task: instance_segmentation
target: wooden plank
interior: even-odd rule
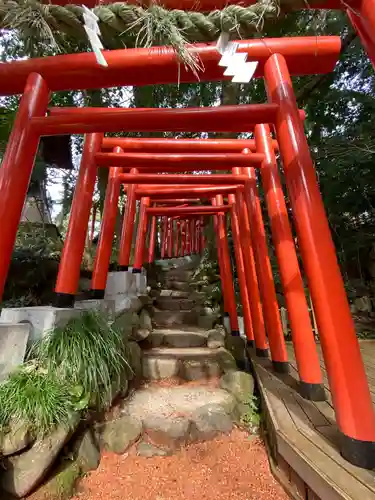
[[[319,410],[312,402],[305,399],[297,393],[293,394],[297,402],[301,407],[308,417],[310,421],[314,427],[319,426],[326,426],[331,424],[331,421],[325,417],[325,415],[321,412]]]
[[[292,485],[292,489],[294,490],[295,495],[299,498],[303,500],[306,500],[307,492],[306,484],[305,483],[301,477],[292,469],[291,472],[291,476],[290,481]]]
[[[335,425],[336,427],[336,419],[334,410],[331,404],[330,405],[328,401],[314,401],[313,404],[317,409],[317,410],[321,412],[330,423],[331,425]]]
[[[321,459],[325,459],[325,455],[318,449],[310,446],[310,443],[298,433],[292,433],[285,434],[281,431],[278,432],[278,446],[279,452],[290,465],[299,475],[304,481],[318,496],[321,500],[353,500],[353,498],[340,488],[331,480],[332,470],[328,472],[328,475],[315,467],[315,463]],[[336,473],[340,473],[339,469]]]
[[[274,417],[278,420],[277,445],[279,452],[295,471],[322,500],[341,499],[347,499],[374,500],[374,490],[370,489],[373,476],[367,471],[359,478],[346,469],[350,468],[359,469],[346,462],[332,446],[332,434],[329,435],[330,439],[324,438],[324,432],[334,432],[327,429],[334,427],[329,425],[320,427],[321,435],[314,429],[310,420],[296,401],[292,391],[275,376],[263,373],[262,379],[263,383],[262,390],[267,392],[267,404],[272,404]],[[365,478],[366,483],[370,482],[370,485],[362,483]],[[335,460],[331,457],[336,453]]]

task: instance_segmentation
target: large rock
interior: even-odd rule
[[[0,455],[5,456],[12,455],[19,452],[28,446],[32,442],[32,438],[30,430],[27,425],[21,425],[11,425],[10,431],[0,437]]]
[[[222,406],[215,404],[208,404],[194,411],[191,418],[192,422],[192,435],[194,439],[201,440],[206,440],[214,438],[218,434],[231,432],[233,426],[231,417]]]
[[[40,484],[54,463],[61,450],[69,439],[78,425],[80,418],[79,414],[75,414],[71,419],[68,425],[58,427],[48,436],[35,442],[31,449],[20,455],[13,457],[8,460],[6,471],[2,473],[1,484],[4,490],[19,498],[26,496]]]
[[[119,454],[123,454],[139,437],[142,431],[142,425],[139,420],[129,416],[124,416],[116,420],[108,421],[99,427],[100,441],[103,447],[107,450]]]
[[[221,377],[220,382],[220,387],[226,390],[230,393],[235,397],[237,401],[243,403],[247,401],[252,397],[254,390],[254,380],[252,376],[248,373],[243,372],[239,371],[229,371]]]
[[[49,479],[30,496],[28,496],[28,500],[63,500],[71,498],[75,492],[77,484],[81,476],[81,470],[79,464],[75,461],[65,461],[51,476]]]
[[[166,450],[159,448],[153,444],[142,441],[137,447],[137,455],[149,458],[156,456],[165,456],[169,453]]]
[[[129,361],[130,366],[132,370],[132,376],[136,378],[138,378],[143,375],[142,374],[142,351],[140,347],[137,342],[133,341],[129,341],[128,343]]]
[[[216,309],[213,309],[205,307],[207,308],[200,309],[200,313],[198,319],[198,326],[201,328],[207,329],[208,330],[213,329],[214,325],[218,322],[220,315],[220,311]]]
[[[133,328],[133,314],[131,311],[127,311],[122,313],[117,316],[112,326],[117,329],[123,332],[125,338],[129,338],[132,334]]]
[[[170,417],[166,418],[163,416],[152,415],[143,420],[143,427],[149,437],[154,444],[171,449],[175,449],[186,444],[189,438],[190,430],[190,421],[183,417]]]
[[[213,329],[209,330],[207,338],[207,347],[211,349],[215,349],[220,348],[225,346],[225,332],[220,329],[214,328],[216,329]]]
[[[147,310],[144,309],[140,312],[139,317],[139,327],[143,329],[145,329],[149,331],[149,334],[152,330],[152,321],[150,315]]]
[[[370,298],[366,296],[358,298],[357,297],[354,301],[354,304],[356,308],[359,312],[371,312],[372,310],[372,303]]]
[[[131,416],[143,422],[151,417],[162,417],[165,419],[170,419],[172,415],[189,417],[194,411],[208,404],[213,404],[221,406],[229,414],[233,411],[236,401],[233,396],[226,391],[222,389],[193,385],[183,385],[181,386],[163,387],[153,386],[141,389],[136,391],[123,403],[122,408],[123,413]]]
[[[223,372],[220,365],[216,359],[212,358],[212,359],[189,360],[185,360],[181,362],[180,372],[179,373],[182,379],[190,381],[195,380],[209,379],[220,376]]]
[[[225,346],[228,351],[232,354],[237,363],[241,368],[245,368],[247,364],[248,360],[245,339],[239,336],[235,336],[228,334],[225,339]]]
[[[219,365],[224,373],[231,371],[236,371],[237,369],[237,365],[236,361],[231,353],[224,349],[218,349],[218,354],[217,352],[216,358],[219,364]]]
[[[91,429],[87,429],[80,437],[76,445],[76,460],[82,472],[88,472],[92,470],[96,470],[100,463],[100,452],[97,446]]]
[[[178,375],[180,367],[180,360],[176,359],[167,359],[155,357],[145,357],[145,355],[142,359],[142,373],[144,378],[157,380],[159,379],[170,378]]]
[[[147,294],[141,294],[143,295],[138,295],[138,301],[139,299],[142,304],[142,307],[146,307],[152,305],[154,301],[154,299]]]

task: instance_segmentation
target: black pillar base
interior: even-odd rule
[[[251,348],[254,348],[255,346],[255,341],[253,340],[247,340],[247,346]]]
[[[256,348],[256,356],[262,358],[268,358],[269,356],[269,350],[267,349],[262,349]]]
[[[350,437],[340,432],[340,439],[341,455],[349,462],[356,466],[366,469],[375,469],[375,442],[358,440]]]
[[[225,317],[229,317],[229,313],[228,312],[224,312],[223,315]]]
[[[130,266],[127,265],[118,265],[117,268],[118,271],[128,271],[128,267]]]
[[[72,294],[55,292],[55,294],[54,298],[52,302],[52,305],[57,308],[72,308],[74,307],[75,299],[75,295]]]
[[[289,373],[289,363],[287,362],[276,361],[272,361],[272,364],[275,371],[279,373],[285,373],[283,374]]]
[[[95,289],[91,289],[89,293],[90,295],[90,299],[104,299],[105,294],[105,290]]]
[[[231,333],[232,336],[239,337],[240,335],[240,331],[238,330],[232,330]]]
[[[308,383],[300,380],[299,385],[299,391],[302,397],[309,400],[314,401],[326,401],[326,396],[325,390],[323,384]]]
[[[142,270],[142,269],[137,268],[133,268],[132,271],[133,274],[141,274]]]

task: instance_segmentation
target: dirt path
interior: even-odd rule
[[[193,444],[171,456],[149,458],[137,457],[134,446],[127,454],[120,456],[107,453],[103,455],[99,469],[82,480],[74,500],[222,500],[288,500],[287,495],[273,477],[270,471],[266,451],[261,440],[235,428],[229,436],[221,436],[212,441]]]

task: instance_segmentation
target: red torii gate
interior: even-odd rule
[[[300,10],[305,9],[334,9],[346,11],[350,21],[357,32],[375,68],[375,0],[316,0],[300,6]],[[257,0],[202,0],[198,1],[194,0],[161,0],[159,4],[168,9],[177,9],[208,12],[212,10],[225,8],[227,5],[238,4],[244,7],[255,4]],[[113,0],[86,0],[82,3],[91,8],[99,4],[108,4],[113,3]],[[76,0],[55,0],[54,3],[59,5],[74,4]],[[129,0],[129,4],[137,4],[141,3],[145,6],[151,5],[153,1],[149,0],[141,2],[138,0]],[[44,3],[49,3],[49,0],[44,0]],[[286,6],[290,8],[290,3]]]
[[[4,285],[21,212],[40,136],[82,132],[87,135],[56,287],[56,299],[59,305],[73,305],[96,177],[98,158],[102,158],[103,133],[118,131],[255,131],[255,152],[244,152],[241,161],[245,163],[253,156],[260,167],[265,185],[276,182],[276,196],[266,196],[270,214],[282,193],[278,187],[274,156],[274,144],[270,145],[268,123],[274,127],[297,231],[299,244],[313,302],[338,425],[342,436],[341,449],[343,456],[356,465],[371,468],[375,467],[375,416],[353,324],[328,225],[293,88],[290,75],[324,73],[332,70],[339,54],[340,42],[339,37],[307,37],[298,39],[285,38],[239,42],[240,50],[259,62],[256,77],[264,77],[268,94],[268,104],[190,109],[119,109],[87,109],[62,112],[53,110],[46,116],[50,91],[130,85],[162,83],[195,81],[195,76],[187,67],[178,69],[176,55],[171,49],[135,49],[107,52],[108,68],[98,68],[93,54],[78,54],[0,64],[0,95],[24,92],[0,172],[0,226],[2,231],[0,269],[0,292]],[[163,170],[160,164],[156,173],[142,173],[156,157],[144,155],[138,158],[138,172],[123,173],[123,166],[111,166],[106,202],[110,215],[122,180],[125,184],[180,182],[243,186],[230,196],[230,211],[237,209],[231,224],[237,237],[238,268],[243,277],[242,288],[251,292],[249,307],[255,343],[259,355],[267,349],[263,341],[266,328],[270,344],[271,357],[276,370],[283,371],[288,364],[279,318],[253,166],[236,166],[228,161],[232,174],[177,176],[159,175]],[[226,234],[223,195],[216,193],[207,212],[214,213],[219,262],[230,291],[224,294],[225,307],[231,318],[232,331],[236,334],[238,327],[231,275]],[[319,392],[321,376],[316,370],[315,346],[309,339],[309,333],[293,328],[293,339],[302,387],[311,398]],[[290,227],[282,223],[279,212],[272,225],[280,266],[288,288],[293,268],[285,261],[291,241]],[[220,57],[213,44],[197,44],[191,49],[202,58],[205,68],[200,80],[225,79],[217,64]],[[134,272],[138,272],[143,261],[145,236],[150,197],[142,196]],[[118,158],[136,160],[116,144]],[[238,153],[223,153],[223,162]],[[296,312],[295,323],[299,310],[291,301],[289,307]],[[171,168],[178,172],[182,167],[172,163]],[[192,215],[202,217],[195,206]],[[373,0],[363,0],[364,5],[373,5]],[[185,222],[187,234],[193,227]],[[220,163],[220,157],[210,164]],[[199,168],[204,164],[201,156]]]

